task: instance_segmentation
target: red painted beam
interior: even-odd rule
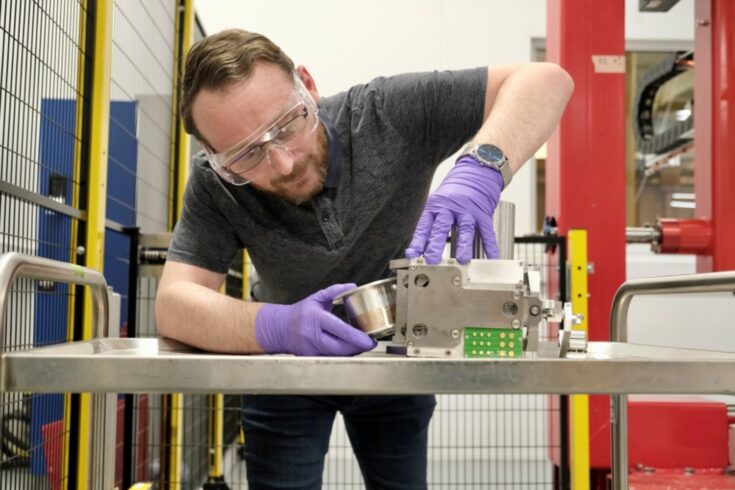
[[[588,309],[589,339],[595,341],[608,340],[610,308],[616,290],[625,280],[625,74],[624,1],[548,0],[547,5],[547,60],[557,63],[569,72],[575,82],[575,90],[558,128],[549,140],[546,167],[546,214],[556,217],[560,234],[566,234],[570,229],[581,228],[588,231],[588,260],[594,264],[594,272],[588,279],[589,298]],[[593,467],[609,466],[609,431],[606,426],[610,416],[609,397],[595,396],[590,398],[590,434],[598,436],[590,449],[590,462]]]
[[[709,255],[698,257],[697,268],[699,272],[735,270],[735,200],[732,196],[735,185],[735,3],[731,0],[696,0],[695,5],[696,26],[695,31],[695,169],[696,217],[710,220],[713,228],[712,249]]]

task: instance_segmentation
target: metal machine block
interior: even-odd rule
[[[464,266],[449,258],[436,265],[426,265],[421,258],[409,261],[395,262],[390,265],[399,272],[396,304],[397,330],[398,336],[393,338],[395,343],[405,342],[408,356],[466,358],[465,332],[486,333],[487,328],[503,332],[514,332],[518,337],[514,343],[514,357],[524,352],[535,352],[538,347],[538,325],[542,318],[543,304],[538,294],[532,293],[527,271],[522,261],[508,260],[474,260]],[[471,357],[493,357],[486,354],[480,355],[477,349],[474,356],[470,348]],[[507,354],[512,350],[503,350]]]

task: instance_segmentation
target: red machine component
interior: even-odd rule
[[[624,35],[625,1],[591,2],[587,0],[548,0],[547,5],[547,59],[564,67],[574,80],[575,90],[558,128],[549,140],[546,167],[546,214],[556,217],[559,233],[565,235],[570,229],[579,228],[588,230],[588,260],[594,264],[595,272],[588,277],[589,300],[588,305],[589,341],[609,341],[609,319],[613,295],[625,279],[625,43]],[[591,396],[589,408],[590,434],[595,435],[606,429],[606,434],[591,441],[590,466],[598,468],[609,468],[610,434],[606,428],[610,418],[610,405],[608,396]]]
[[[629,401],[629,462],[631,467],[652,468],[658,471],[662,469],[703,468],[718,468],[720,472],[729,465],[729,453],[728,428],[731,422],[727,412],[727,406],[722,403],[691,399],[685,400],[648,400],[636,398]],[[595,431],[590,433],[590,447],[597,449],[596,463],[592,468],[609,468],[610,451],[609,438],[609,419],[594,427]],[[559,453],[555,452],[550,455],[555,463],[559,465]]]
[[[675,470],[669,469],[660,470],[643,468],[645,469],[635,469],[629,476],[629,490],[669,490],[673,489],[680,490],[735,490],[735,478],[732,474],[724,473],[722,469],[679,469]]]
[[[659,243],[655,243],[653,249],[658,253],[700,254],[702,255],[711,253],[713,239],[712,234],[712,227],[709,220],[701,219],[693,219],[689,220],[679,219],[660,219],[657,223],[660,233]]]
[[[549,140],[546,167],[546,212],[557,220],[560,235],[575,227],[588,230],[588,256],[596,271],[589,276],[589,340],[608,340],[608,323],[612,299],[616,290],[625,280],[625,174],[624,69],[617,70],[624,56],[624,2],[591,2],[584,0],[549,0],[547,4],[547,59],[564,67],[574,79],[575,91],[558,129]],[[683,253],[698,253],[698,271],[735,270],[735,209],[729,196],[735,186],[735,84],[735,0],[698,0],[695,4],[695,81],[696,221],[663,220],[661,247]],[[632,420],[641,409],[636,402],[630,403],[631,439],[643,441],[656,452],[664,454],[681,450],[681,468],[702,464],[702,468],[711,468],[722,464],[721,454],[701,453],[689,445],[676,445],[650,437],[650,428],[656,420],[665,421],[668,432],[687,442],[700,431],[704,421],[696,406],[685,405],[679,408],[692,415],[682,415],[676,403],[664,407],[658,406],[641,426]],[[603,470],[610,465],[609,401],[607,397],[590,396],[590,467]],[[704,454],[715,457],[714,462],[697,459]],[[726,436],[728,428],[718,425],[716,429]],[[731,488],[717,485],[710,488]]]
[[[735,185],[735,87],[735,2],[728,0],[703,0],[695,2],[695,55],[696,59],[694,96],[695,100],[695,170],[696,218],[710,219],[712,226],[712,247],[709,253],[698,257],[697,270],[701,272],[735,270],[735,207],[732,203],[732,190]]]

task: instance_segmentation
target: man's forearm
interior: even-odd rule
[[[182,281],[168,286],[159,292],[156,301],[156,317],[159,334],[208,351],[232,353],[263,353],[255,338],[255,318],[262,303],[250,303],[227,296],[201,285]]]
[[[479,143],[491,143],[501,148],[507,156],[514,172],[518,170],[550,136],[559,121],[573,90],[573,82],[570,76],[559,66],[549,63],[532,63],[519,67],[507,76],[491,103],[492,107],[489,114],[481,128],[471,141]],[[491,68],[488,74],[489,82],[495,74]]]

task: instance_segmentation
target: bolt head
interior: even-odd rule
[[[451,337],[454,339],[456,339],[460,337],[460,331],[457,329],[453,329],[451,332]]]
[[[518,291],[513,291],[512,296],[513,299],[517,301],[520,300],[521,296],[520,292]]]
[[[452,278],[452,282],[454,286],[458,286],[461,284],[461,280],[459,276],[455,276]]]
[[[520,327],[520,320],[516,319],[514,319],[511,323],[512,327],[515,329],[521,328]]]

